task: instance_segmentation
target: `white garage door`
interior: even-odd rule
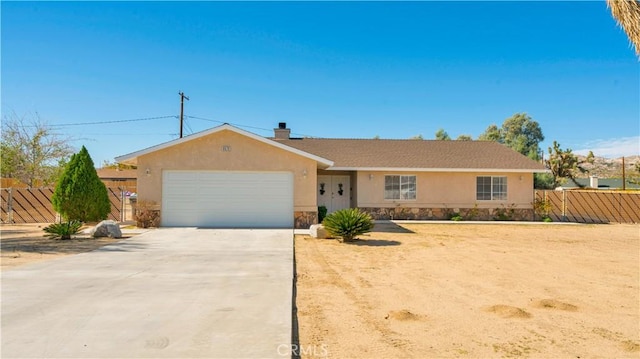
[[[232,228],[293,228],[293,177],[292,173],[276,172],[226,172],[204,171],[163,171],[162,213],[162,226],[190,226]]]

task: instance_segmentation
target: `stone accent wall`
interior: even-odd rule
[[[308,229],[313,224],[318,224],[318,216],[317,211],[294,211],[294,229]]]
[[[391,208],[369,207],[360,209],[370,214],[374,219],[383,220],[447,220],[456,215],[460,215],[463,220],[476,220],[480,221],[501,220],[530,221],[534,220],[534,209],[520,209],[507,207],[489,208],[413,208],[401,207]]]

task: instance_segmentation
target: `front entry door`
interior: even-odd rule
[[[325,206],[327,209],[327,213],[331,213],[341,209],[348,208],[350,207],[350,200],[351,196],[350,191],[350,176],[343,176],[345,175],[336,176],[320,175],[318,178],[318,206]]]

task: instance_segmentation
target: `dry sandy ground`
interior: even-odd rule
[[[302,358],[324,357],[339,358],[466,358],[515,357],[572,358],[640,358],[640,225],[476,224],[415,224],[378,224],[375,230],[354,244],[341,244],[334,240],[313,239],[306,236],[296,236],[297,302],[300,350]]]
[[[536,357],[553,358],[640,358],[640,225],[553,225],[471,224],[450,224],[378,224],[374,232],[363,236],[361,241],[350,244],[341,244],[334,240],[318,240],[303,236],[296,236],[297,301],[301,357],[364,358]],[[67,241],[53,240],[42,237],[45,224],[0,226],[1,270],[8,270],[19,265],[92,250],[118,240],[109,238],[93,239],[83,236]]]
[[[0,225],[0,246],[1,250],[0,265],[0,270],[7,270],[23,264],[52,259],[62,256],[90,251],[111,243],[122,240],[123,239],[101,238],[95,239],[85,235],[79,235],[75,236],[70,240],[56,240],[45,237],[42,229],[49,224],[43,223],[41,224],[22,224],[8,225],[4,224]]]

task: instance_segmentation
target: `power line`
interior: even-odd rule
[[[185,126],[188,131],[189,129],[190,134],[193,134],[194,132],[187,121],[185,119],[184,123],[184,127]]]
[[[110,124],[115,123],[133,122],[144,121],[171,118],[178,118],[174,115],[169,116],[163,116],[153,117],[134,119],[121,120],[101,121],[92,122],[78,123],[54,124],[47,125],[53,127],[81,126],[88,125]],[[33,126],[23,126],[26,127],[35,127]]]
[[[185,117],[187,118],[191,118],[206,121],[218,123],[222,124],[226,123],[234,126],[242,128],[246,128],[260,130],[269,132],[273,130],[272,129],[259,127],[252,126],[226,122],[222,121],[199,117],[186,115]],[[304,134],[296,133],[291,133],[302,137],[312,138],[316,136],[312,136]]]
[[[133,133],[85,133],[81,134],[84,136],[134,136],[138,137],[142,134],[140,132],[137,132]],[[179,134],[175,133],[145,133],[142,135],[149,136],[176,136]]]
[[[264,128],[246,125],[243,125],[235,123],[224,122],[222,121],[209,119],[200,117],[192,116],[184,116],[186,117],[196,119],[223,124],[225,123],[238,127],[255,129],[265,131],[271,131],[271,129]]]
[[[195,119],[206,121],[220,123],[222,123],[220,124],[226,123],[222,121],[209,119],[195,116],[186,115],[185,117]]]

